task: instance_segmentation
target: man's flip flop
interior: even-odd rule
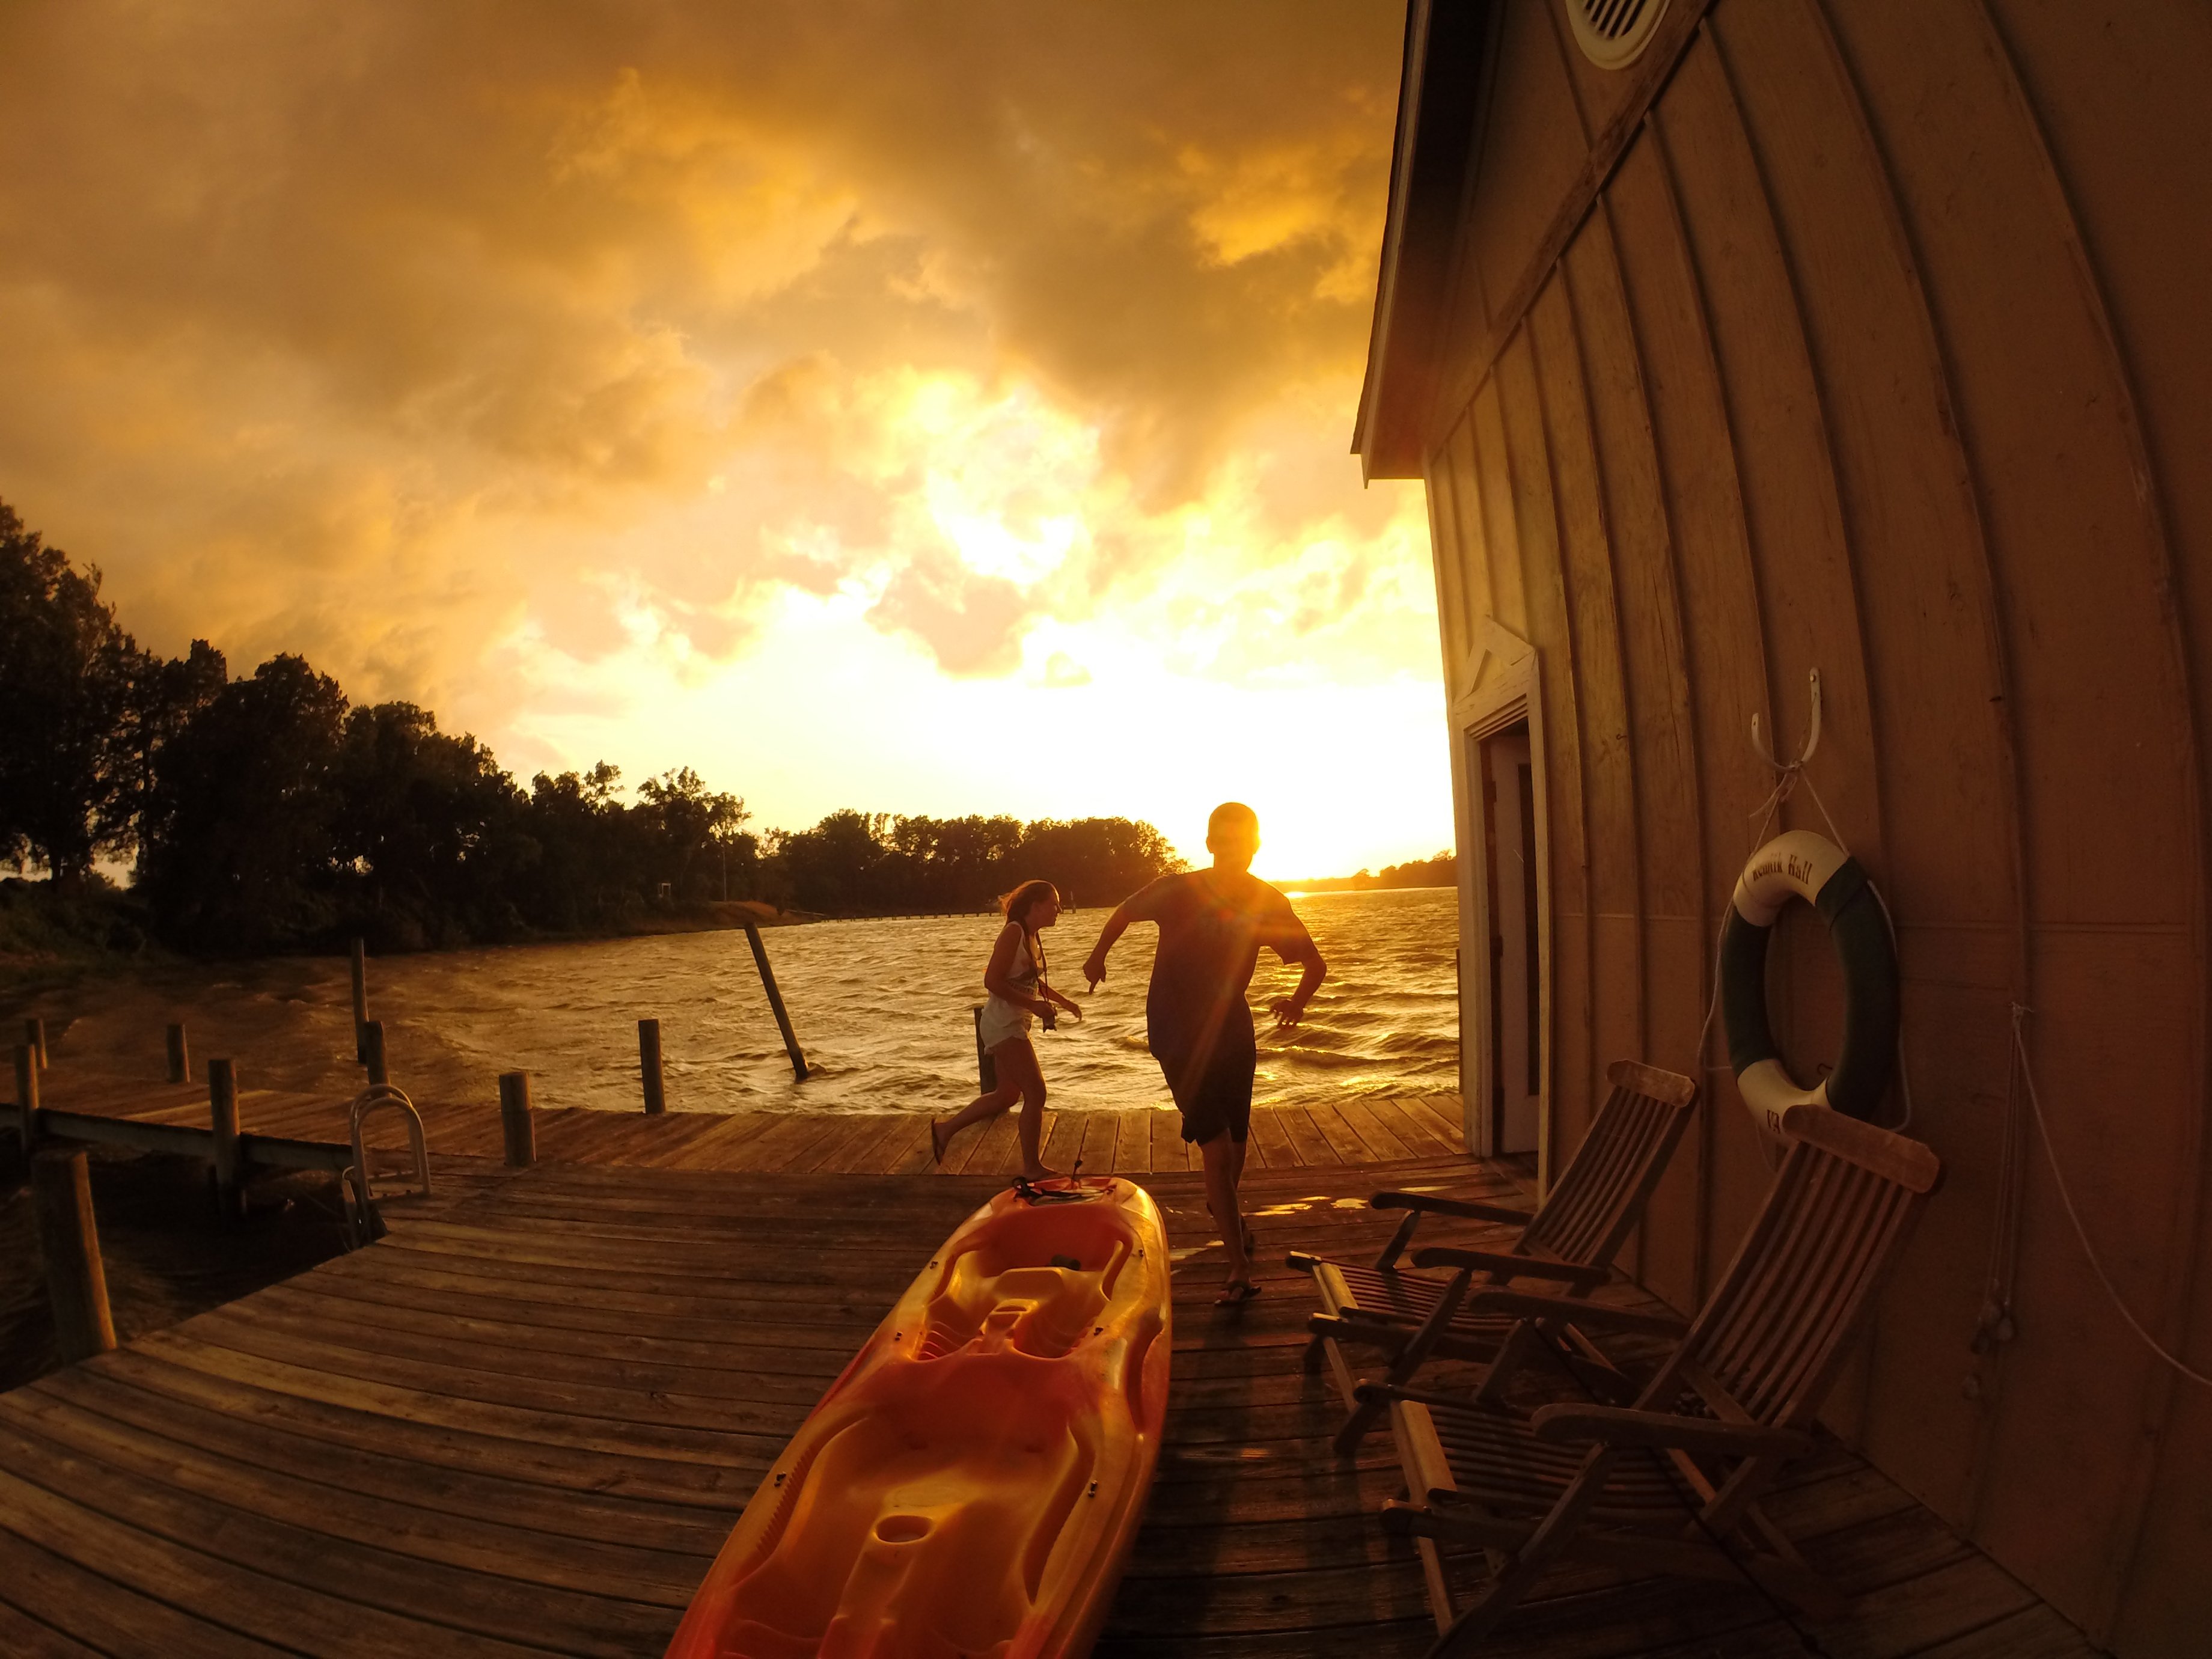
[[[1216,1305],[1221,1307],[1240,1307],[1260,1293],[1261,1288],[1257,1284],[1249,1280],[1239,1280],[1229,1284],[1217,1298]]]

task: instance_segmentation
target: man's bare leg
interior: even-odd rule
[[[1200,1146],[1208,1206],[1222,1237],[1230,1269],[1227,1285],[1230,1289],[1251,1283],[1252,1266],[1245,1249],[1245,1230],[1238,1204],[1238,1185],[1245,1159],[1245,1144],[1234,1140],[1224,1128]]]

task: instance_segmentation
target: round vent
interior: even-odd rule
[[[1668,0],[1563,0],[1570,24],[1583,52],[1593,63],[1609,70],[1626,68],[1638,58],[1648,45],[1667,9]]]

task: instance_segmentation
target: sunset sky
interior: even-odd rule
[[[360,700],[412,699],[489,742],[516,776],[612,760],[630,783],[679,763],[747,798],[757,826],[801,827],[832,809],[1149,817],[1194,858],[1213,802],[1241,796],[1263,816],[1263,873],[1324,875],[1432,853],[1452,837],[1427,533],[1418,484],[1362,485],[1349,446],[1375,283],[1403,21],[1396,6],[1335,3],[1075,4],[94,3],[25,0],[0,8],[0,496],[80,562],[100,565],[125,627],[165,652],[209,636],[240,673],[277,650],[301,652]]]

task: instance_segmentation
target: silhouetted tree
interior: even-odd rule
[[[742,828],[750,817],[739,796],[710,791],[695,771],[686,767],[647,781],[637,788],[641,804],[631,811],[649,848],[652,863],[648,877],[657,886],[665,882],[677,899],[719,898],[750,896],[749,888],[726,891],[730,854],[737,851],[741,876],[750,875],[757,843]]]
[[[280,655],[261,665],[252,678],[226,685],[161,750],[155,774],[156,831],[149,836],[144,884],[161,930],[181,943],[225,951],[261,951],[290,946],[328,934],[336,918],[336,827],[342,802],[335,771],[347,701],[336,683],[295,656]]]
[[[161,753],[199,711],[213,701],[228,681],[225,656],[204,640],[194,640],[185,658],[170,660],[151,653],[137,654],[125,696],[116,756],[121,804],[125,807],[129,833],[135,845],[137,870],[143,874],[148,846],[158,828],[157,771]]]
[[[354,709],[347,718],[334,774],[338,803],[333,830],[341,906],[348,921],[381,949],[410,948],[516,936],[526,930],[513,896],[519,872],[535,860],[538,848],[524,830],[525,799],[490,753],[472,737],[441,734],[432,714],[410,703],[394,702]]]
[[[0,502],[0,852],[16,863],[27,854],[46,867],[64,891],[80,888],[97,854],[125,844],[133,803],[125,786],[120,753],[128,698],[139,653],[100,597],[98,569],[78,573],[60,550],[46,546],[4,502]]]

